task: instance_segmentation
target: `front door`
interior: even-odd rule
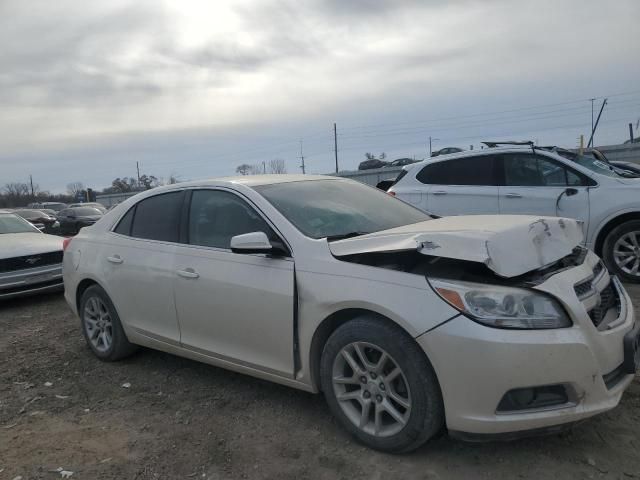
[[[290,256],[270,256],[263,254],[241,254],[230,251],[230,241],[233,236],[262,230],[273,241],[281,240],[265,220],[247,201],[231,191],[215,189],[193,190],[189,209],[188,232],[185,242],[176,248],[174,287],[176,304],[181,330],[181,344],[194,351],[238,364],[292,377],[293,368],[294,263]]]
[[[578,172],[555,160],[544,156],[531,153],[514,153],[500,155],[504,174],[504,180],[499,188],[499,202],[501,214],[516,214],[554,216],[573,218],[583,222],[583,229],[586,237],[588,227],[589,215],[589,190],[587,179]]]

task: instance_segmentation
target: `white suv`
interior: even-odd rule
[[[640,282],[640,179],[622,177],[605,163],[587,155],[573,155],[571,159],[551,150],[530,146],[509,146],[457,153],[407,166],[390,189],[389,193],[436,216],[479,214],[529,214],[575,218],[582,222],[586,246],[602,256],[609,270],[627,281]]]

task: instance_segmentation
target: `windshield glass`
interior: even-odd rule
[[[21,233],[35,233],[33,232],[41,233],[38,229],[23,219],[15,215],[11,214],[0,214],[0,234]]]
[[[328,179],[328,180],[293,182],[258,186],[253,188],[264,197],[297,228],[305,235],[312,238],[339,238],[375,232],[432,219],[427,214],[386,194],[380,190],[359,183]]]
[[[73,208],[72,211],[77,216],[94,216],[103,214],[98,210],[98,209],[90,207],[76,207],[78,208]]]
[[[13,212],[16,214],[28,220],[41,218],[45,216],[42,212],[33,210],[21,210]]]
[[[607,176],[617,178],[623,178],[623,175],[616,173],[616,169],[610,165],[590,155],[581,155],[571,152],[556,152],[560,155],[596,173]]]

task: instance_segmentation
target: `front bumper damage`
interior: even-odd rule
[[[632,371],[637,367],[640,324],[636,324],[630,298],[620,283],[606,272],[594,274],[600,259],[590,252],[581,266],[568,269],[550,277],[535,288],[551,294],[563,304],[573,322],[573,327],[561,329],[517,331],[491,328],[481,325],[462,315],[421,336],[417,340],[430,358],[439,379],[445,407],[446,423],[450,432],[459,437],[476,440],[480,438],[506,438],[557,431],[574,423],[614,408],[619,402],[624,391],[634,378]],[[545,408],[504,412],[497,409],[506,393],[513,390],[555,385],[565,386],[568,393],[566,402]],[[592,310],[597,307],[597,299],[578,294],[576,286],[592,281],[595,293],[602,291],[610,282],[616,290],[619,301],[615,309],[596,326]]]

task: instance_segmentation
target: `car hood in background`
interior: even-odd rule
[[[57,251],[62,251],[63,238],[61,237],[39,233],[20,233],[0,234],[0,259],[2,259],[39,254]]]
[[[329,247],[333,255],[337,257],[363,253],[403,251],[414,249],[426,255],[484,263],[491,270],[501,277],[515,277],[546,266],[570,254],[583,240],[582,226],[578,221],[566,218],[510,215],[478,215],[474,216],[452,216],[405,226],[348,239],[330,242]]]

